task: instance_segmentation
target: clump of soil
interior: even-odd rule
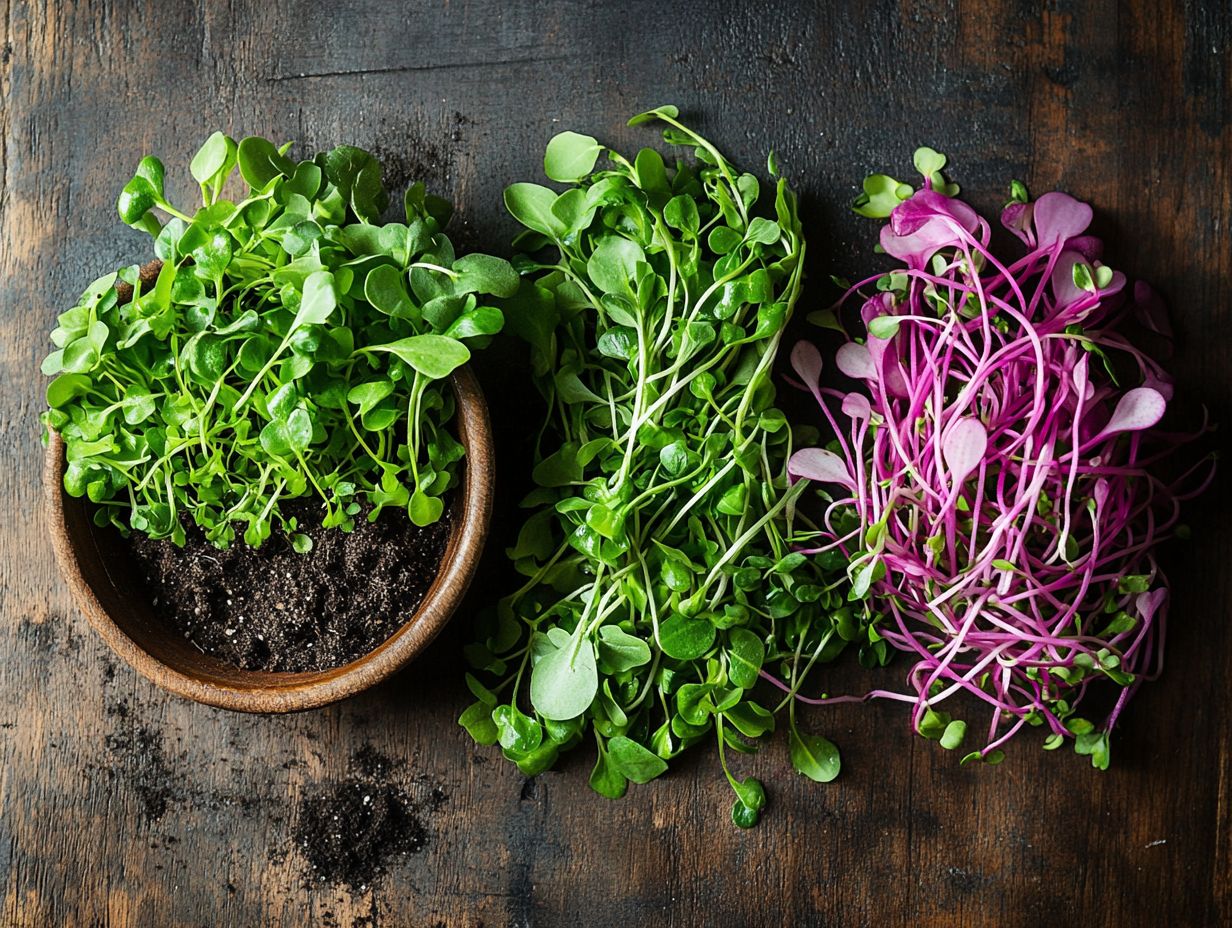
[[[310,536],[314,545],[306,554],[296,553],[286,535],[276,532],[256,550],[238,540],[227,550],[216,549],[196,526],[187,527],[187,544],[181,549],[168,539],[153,540],[135,531],[127,542],[154,605],[200,650],[245,670],[290,671],[323,670],[350,662],[368,652],[392,635],[416,609],[436,577],[449,535],[449,506],[438,523],[420,529],[401,510],[385,510],[374,523],[357,514],[352,533],[320,526],[321,515],[310,501],[291,501],[282,511],[298,519],[299,531]]]
[[[391,761],[368,746],[352,760],[352,775],[343,781],[305,796],[299,804],[294,831],[294,842],[309,864],[311,879],[318,883],[344,884],[354,891],[364,891],[383,875],[394,860],[421,851],[429,838],[424,816],[438,808],[445,795],[435,789],[426,803],[416,802],[396,779]]]

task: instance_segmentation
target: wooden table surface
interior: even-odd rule
[[[807,712],[808,724],[839,741],[845,761],[840,780],[821,787],[791,773],[782,740],[739,767],[764,779],[772,801],[758,829],[738,832],[728,821],[730,796],[709,750],[615,804],[587,789],[588,756],[527,782],[492,749],[477,749],[453,720],[467,701],[461,679],[466,616],[396,681],[339,706],[291,717],[245,717],[170,698],[114,661],[74,608],[54,566],[39,506],[41,361],[52,321],[96,274],[146,256],[147,243],[116,221],[114,197],[142,154],[158,153],[173,170],[172,190],[194,192],[183,165],[213,128],[296,140],[305,151],[351,141],[387,158],[395,184],[419,177],[457,202],[456,241],[505,251],[514,226],[500,207],[504,183],[539,179],[543,143],[565,127],[630,147],[655,138],[624,119],[655,104],[672,101],[739,162],[757,168],[770,146],[803,194],[813,281],[866,267],[876,228],[845,208],[863,174],[885,168],[909,174],[911,150],[926,143],[950,155],[953,174],[976,205],[992,209],[1015,177],[1039,193],[1058,185],[1096,203],[1112,264],[1155,282],[1174,306],[1180,402],[1232,420],[1228,346],[1232,197],[1232,20],[1226,3],[964,1],[887,4],[446,2],[122,3],[4,0],[0,24],[0,504],[5,514],[0,568],[0,926],[469,926],[644,925],[1007,926],[1040,924],[1210,926],[1232,923],[1232,722],[1228,493],[1217,490],[1191,512],[1195,541],[1168,553],[1175,589],[1166,677],[1141,692],[1115,740],[1111,771],[1023,739],[1000,768],[959,768],[954,757],[910,735],[902,711],[882,705]],[[415,787],[439,786],[448,797],[427,823],[427,845],[365,891],[309,885],[292,837],[297,799],[341,778],[365,746],[387,755]],[[538,414],[510,347],[481,366],[501,435],[501,504],[485,570],[497,576],[525,469],[525,422]],[[495,587],[494,580],[471,596],[468,613]]]

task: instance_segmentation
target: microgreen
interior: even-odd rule
[[[799,440],[776,405],[772,370],[782,333],[800,294],[804,243],[794,194],[781,178],[768,183],[738,170],[707,141],[678,121],[675,108],[662,107],[631,122],[666,122],[665,139],[695,156],[670,166],[650,147],[629,158],[577,133],[560,134],[547,146],[546,174],[572,184],[563,193],[525,182],[506,189],[505,204],[520,224],[522,288],[508,306],[509,327],[529,343],[532,370],[550,411],[537,443],[536,488],[523,503],[530,512],[510,555],[527,582],[501,602],[467,653],[472,664],[497,682],[460,719],[478,741],[490,743],[501,718],[515,714],[535,735],[501,742],[505,754],[530,776],[552,765],[559,753],[594,739],[598,754],[590,785],[611,798],[667,770],[667,762],[701,740],[714,736],[726,777],[736,794],[735,824],[754,824],[766,801],[761,783],[731,775],[726,752],[748,753],[775,725],[775,710],[795,704],[781,695],[777,706],[753,691],[768,669],[787,676],[793,694],[816,662],[832,660],[849,641],[861,641],[873,619],[862,604],[847,609],[845,563],[797,557],[794,542],[816,527],[795,508],[805,484],[790,487],[786,463]],[[824,740],[797,732],[791,760],[804,775],[826,781],[838,773],[838,756]],[[832,612],[841,607],[849,623],[845,637],[836,633]]]
[[[459,257],[441,229],[449,206],[415,183],[404,196],[405,222],[379,223],[389,201],[376,158],[349,145],[297,162],[264,138],[235,140],[214,132],[192,159],[188,170],[201,189],[201,208],[183,212],[167,200],[162,162],[146,156],[116,204],[122,221],[151,235],[162,266],[154,285],[143,288],[135,265],[98,279],[58,321],[43,371],[50,376],[44,423],[64,437],[67,457],[65,489],[98,503],[97,520],[182,543],[188,519],[221,548],[240,535],[251,546],[261,545],[276,525],[291,535],[298,551],[312,544],[280,510],[282,500],[308,495],[319,497],[325,525],[349,529],[366,502],[372,520],[386,507],[404,508],[417,525],[438,521],[465,449],[449,432],[455,399],[444,380],[503,327],[503,315],[488,299],[516,292],[518,276],[507,261],[478,253]],[[237,168],[245,185],[244,198],[231,202],[222,193]],[[122,305],[115,286],[121,280],[133,287],[132,299]]]
[[[820,356],[810,344],[797,345],[792,362],[836,437],[824,448],[800,449],[791,460],[792,474],[816,483],[829,507],[819,557],[839,557],[849,563],[853,600],[877,602],[893,619],[875,629],[881,644],[911,655],[910,694],[885,691],[809,702],[878,697],[911,703],[913,729],[955,751],[969,734],[966,723],[937,708],[955,694],[968,693],[991,710],[986,742],[962,760],[1001,763],[1004,745],[1026,725],[1048,729],[1047,750],[1068,740],[1099,769],[1109,766],[1109,735],[1134,691],[1161,671],[1168,587],[1155,559],[1156,546],[1177,528],[1179,502],[1201,491],[1214,476],[1209,460],[1165,481],[1160,466],[1185,438],[1157,429],[1173,390],[1167,373],[1125,335],[1123,323],[1135,314],[1146,327],[1165,334],[1157,297],[1143,282],[1127,292],[1125,275],[1094,261],[1104,247],[1087,232],[1092,208],[1058,191],[1032,201],[1016,181],[1001,220],[1026,246],[1026,254],[1009,258],[992,248],[989,223],[959,199],[941,174],[946,159],[930,149],[919,149],[914,162],[925,181],[918,191],[879,175],[870,178],[855,211],[890,219],[880,234],[881,249],[903,266],[852,286],[824,322],[829,328],[858,296],[865,338],[849,338],[836,354],[837,367],[857,385],[849,392],[816,388]],[[1098,724],[1078,714],[1089,689],[1113,686],[1110,711]]]

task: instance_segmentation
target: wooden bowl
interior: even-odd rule
[[[457,404],[458,437],[466,449],[462,481],[453,499],[451,530],[438,574],[414,614],[384,643],[355,661],[336,668],[311,672],[245,671],[199,651],[169,624],[158,616],[115,529],[93,525],[93,506],[87,499],[70,497],[62,487],[66,463],[62,439],[53,433],[47,449],[44,472],[44,492],[49,531],[59,565],[79,608],[108,645],[135,670],[166,690],[209,705],[244,712],[288,712],[319,707],[353,695],[391,676],[419,654],[447,623],[459,605],[473,577],[487,534],[493,496],[494,466],[491,426],[483,393],[471,370],[461,367],[451,378]]]

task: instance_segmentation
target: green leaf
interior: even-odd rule
[[[958,720],[954,720],[947,725],[939,740],[941,747],[947,750],[953,750],[958,748],[964,739],[968,725],[964,721]]]
[[[504,749],[514,755],[525,755],[537,749],[543,742],[543,727],[534,719],[526,715],[513,705],[500,705],[491,711],[491,717],[497,728],[499,742]]]
[[[609,235],[600,239],[587,264],[587,272],[592,281],[605,293],[633,293],[637,263],[645,261],[645,255],[637,243],[618,235]]]
[[[716,628],[708,619],[687,617],[679,612],[667,618],[659,627],[659,644],[665,654],[675,659],[688,661],[697,659],[710,650],[714,643],[716,635]]]
[[[803,734],[793,729],[790,738],[790,754],[793,767],[796,771],[813,780],[820,783],[830,782],[836,778],[841,768],[841,761],[838,749],[832,742],[822,736]]]
[[[871,336],[885,340],[893,337],[899,329],[901,317],[895,316],[877,316],[868,322],[868,331]]]
[[[469,360],[470,353],[466,346],[456,339],[437,334],[424,334],[407,337],[384,345],[371,346],[362,350],[368,352],[387,352],[395,355],[418,372],[431,379],[443,379]]]
[[[732,785],[741,803],[748,808],[759,813],[766,805],[766,795],[764,787],[760,780],[753,777],[749,777],[742,781],[735,781]]]
[[[618,735],[610,739],[607,748],[609,757],[614,767],[627,779],[638,784],[643,784],[659,776],[668,769],[665,761],[640,744],[622,735]]]
[[[237,144],[222,132],[216,130],[205,142],[190,161],[190,173],[201,185],[213,181],[217,175],[234,165],[237,154]]]
[[[557,198],[557,194],[548,188],[530,183],[515,183],[504,190],[504,202],[507,209],[516,220],[529,229],[553,237],[563,234],[565,230],[553,212],[552,207]]]
[[[643,148],[637,154],[634,164],[634,171],[639,188],[649,192],[665,194],[671,192],[662,156],[655,149]]]
[[[731,812],[731,817],[734,824],[743,829],[748,829],[754,827],[758,822],[760,818],[760,812],[749,807],[738,799],[733,805]]]
[[[48,384],[46,391],[46,401],[49,407],[54,409],[63,407],[89,390],[92,382],[90,378],[84,374],[78,373],[65,373],[57,377]]]
[[[237,159],[241,175],[246,183],[254,190],[262,190],[271,180],[280,175],[291,176],[294,172],[294,164],[277,150],[272,143],[265,139],[257,137],[247,137],[238,144]]]
[[[903,200],[911,195],[911,188],[886,175],[874,173],[863,180],[863,192],[853,204],[853,210],[860,215],[870,218],[888,218],[893,209]]]
[[[208,276],[215,279],[220,278],[232,260],[232,239],[227,233],[219,231],[214,233],[201,245],[192,250],[191,254],[196,265]],[[174,269],[172,273],[174,279]]]
[[[928,147],[920,147],[914,152],[913,163],[916,169],[926,178],[930,178],[936,173],[940,172],[945,167],[947,160],[945,156]]]
[[[457,275],[453,282],[457,293],[475,292],[494,295],[500,297],[511,297],[518,291],[520,277],[509,262],[493,256],[476,253],[471,253],[457,259],[454,263],[452,269]]]
[[[599,628],[597,647],[601,668],[607,673],[619,673],[651,663],[651,652],[649,646],[643,639],[629,634],[615,625],[604,625]]]
[[[453,338],[460,339],[498,334],[503,328],[505,319],[501,310],[490,306],[480,306],[473,310],[464,313],[454,320],[446,330],[444,334]]]
[[[546,175],[554,181],[569,183],[579,180],[592,171],[602,148],[595,138],[568,131],[555,135],[547,145],[544,160],[544,170]]]
[[[390,316],[409,316],[415,308],[406,290],[404,272],[388,264],[383,264],[375,267],[366,275],[364,286],[364,297],[373,307]]]
[[[122,189],[117,202],[117,209],[123,222],[131,226],[141,223],[156,202],[156,193],[147,180],[139,177],[134,177]]]
[[[597,793],[611,799],[618,799],[624,796],[627,791],[628,780],[617,768],[610,757],[604,751],[600,750],[596,764],[589,778],[589,784]]]
[[[497,724],[493,720],[493,707],[480,701],[469,706],[459,717],[459,723],[479,745],[491,745],[497,743],[499,736]]]
[[[724,226],[715,226],[708,235],[707,242],[709,249],[719,255],[727,255],[739,247],[743,240],[741,234],[734,229]]]
[[[700,219],[696,202],[690,195],[682,194],[672,198],[666,205],[663,212],[664,222],[689,236],[696,236],[700,228]]]
[[[744,689],[751,689],[757,682],[765,657],[765,645],[759,636],[746,628],[732,628],[729,634],[730,648],[728,654],[729,669],[728,674],[731,683]]]
[[[638,348],[638,337],[636,331],[624,326],[617,326],[604,333],[597,341],[596,348],[601,355],[622,360],[629,360],[636,356]]]
[[[297,407],[285,418],[279,418],[271,421],[263,428],[259,436],[261,446],[269,454],[281,457],[287,457],[307,450],[312,440],[312,424],[307,412],[301,407]]]
[[[408,508],[409,517],[414,524],[421,527],[429,525],[438,521],[443,513],[443,501],[438,497],[429,496],[418,489],[410,497]]]
[[[683,684],[676,692],[676,709],[681,718],[688,724],[695,726],[702,726],[706,723],[710,714],[715,710],[711,696],[714,689],[714,684]]]
[[[158,197],[162,198],[164,190],[165,167],[157,157],[151,156],[146,156],[141,159],[134,176],[145,180]]]
[[[660,106],[632,117],[627,124],[629,126],[636,126],[651,122],[661,117],[666,117],[674,119],[680,114],[677,107],[669,104]]]
[[[381,165],[369,152],[353,146],[341,145],[320,156],[319,162],[328,181],[336,187],[341,197],[358,219],[364,222],[377,222],[381,214],[388,205],[389,199],[381,180]]]
[[[540,658],[533,668],[530,686],[531,703],[540,714],[549,719],[566,720],[582,714],[590,707],[598,690],[598,677],[594,649],[589,640],[583,640],[576,648],[571,641]]]
[[[328,271],[321,270],[310,274],[305,281],[299,308],[288,332],[288,336],[304,326],[324,323],[333,313],[337,305],[337,295],[334,275]]]
[[[215,384],[223,378],[227,365],[227,353],[225,341],[217,336],[202,332],[195,335],[186,343],[182,352],[182,357],[194,381],[212,389]]]
[[[382,400],[394,392],[394,384],[388,380],[380,380],[358,384],[350,389],[347,394],[347,400],[351,403],[358,405],[361,417],[371,410]]]
[[[724,711],[723,715],[740,733],[749,738],[757,738],[774,731],[775,727],[774,715],[767,709],[757,703],[745,700]]]
[[[778,223],[761,217],[754,217],[750,222],[744,237],[748,242],[772,245],[779,241],[782,233]]]

